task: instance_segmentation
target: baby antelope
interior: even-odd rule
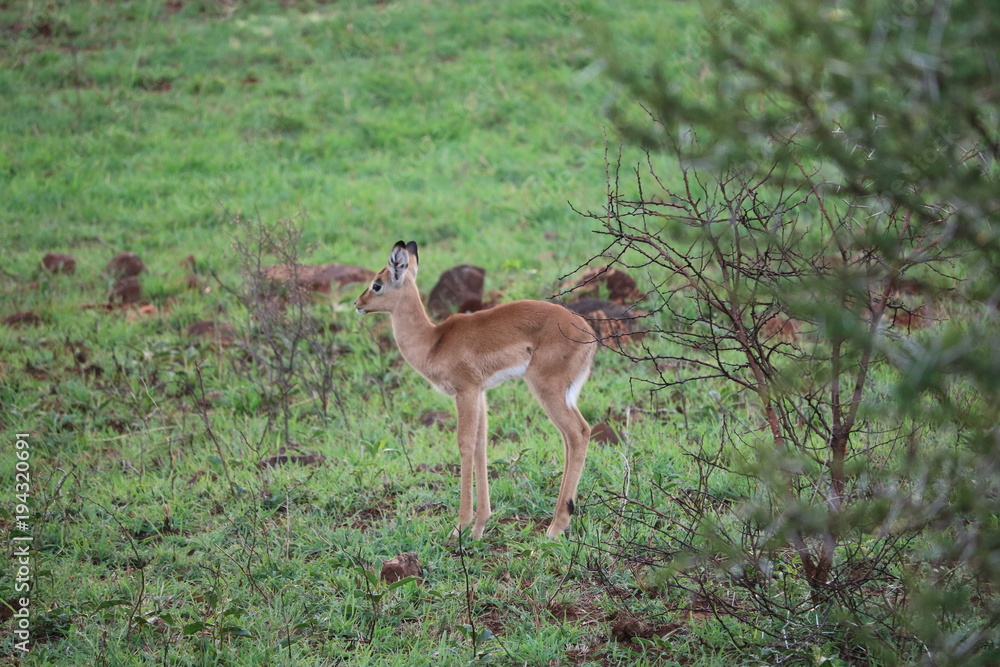
[[[427,316],[415,282],[418,268],[417,244],[399,242],[392,248],[387,265],[354,303],[359,313],[389,312],[395,341],[404,359],[440,392],[454,397],[458,418],[457,435],[461,460],[461,489],[459,519],[455,534],[472,524],[472,538],[481,538],[491,513],[487,468],[487,410],[485,392],[508,379],[521,377],[563,437],[565,448],[564,473],[552,521],[546,535],[556,539],[569,525],[592,430],[576,406],[577,399],[588,376],[597,345],[594,331],[582,317],[557,304],[531,300],[514,301],[472,314],[455,314],[436,326]],[[476,489],[475,512],[473,506],[473,475]]]

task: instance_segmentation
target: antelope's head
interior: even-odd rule
[[[398,241],[391,250],[387,266],[377,274],[370,285],[355,301],[356,310],[362,314],[377,312],[392,312],[403,295],[403,288],[408,276],[411,282],[415,281],[419,264],[417,244],[413,241],[406,243]]]

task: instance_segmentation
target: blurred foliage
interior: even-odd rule
[[[612,37],[606,37],[607,70],[625,89],[610,111],[625,138],[653,151],[673,153],[685,169],[715,176],[681,186],[687,218],[655,207],[670,207],[675,190],[668,184],[626,214],[642,217],[643,226],[622,229],[619,192],[609,182],[608,228],[626,248],[647,247],[647,260],[663,264],[695,209],[739,172],[746,187],[757,187],[753,175],[780,184],[771,201],[780,202],[798,188],[815,202],[789,214],[799,219],[798,236],[782,239],[787,249],[817,241],[830,219],[838,221],[836,270],[816,270],[810,281],[785,281],[777,291],[782,305],[816,326],[817,341],[866,349],[894,370],[858,386],[868,410],[915,427],[888,462],[873,431],[853,436],[851,446],[869,460],[850,469],[846,513],[832,512],[825,530],[810,519],[808,495],[773,487],[788,483],[789,475],[775,475],[774,441],[760,446],[761,464],[748,472],[771,492],[746,518],[745,528],[765,523],[796,551],[794,533],[827,535],[837,543],[835,567],[877,544],[901,537],[869,560],[902,586],[902,592],[860,586],[817,597],[806,562],[800,565],[814,592],[810,619],[820,641],[831,639],[824,628],[845,623],[835,635],[863,649],[840,648],[841,659],[854,663],[996,664],[1000,653],[1000,429],[996,426],[1000,392],[1000,260],[998,166],[1000,145],[1000,13],[988,3],[957,0],[863,1],[778,0],[766,3],[716,0],[704,4],[704,24],[688,46],[703,66],[681,78],[667,74],[670,65],[639,57]],[[906,273],[914,290],[936,294],[938,324],[916,336],[872,327],[873,304],[882,306]],[[883,595],[882,618],[856,627],[859,596]],[[795,471],[815,479],[817,506],[837,460],[835,451],[821,466]],[[680,258],[696,259],[718,251],[719,237],[706,232]],[[766,542],[747,532],[723,543],[744,545],[743,563],[759,563],[762,555],[749,550]],[[712,533],[709,502],[685,524]],[[742,262],[761,261],[778,268],[787,256],[762,256],[744,248]],[[700,544],[731,564],[734,555],[710,540]],[[702,266],[696,277],[717,280],[712,271],[727,271],[724,263]],[[701,452],[695,458],[712,469],[732,470],[732,463],[717,464]],[[882,298],[854,299],[860,285],[862,294],[884,290]],[[775,586],[768,595],[787,596],[787,587]],[[870,223],[877,216],[893,220],[889,226]],[[776,621],[787,607],[773,606]],[[783,391],[804,390],[786,382]],[[734,305],[745,296],[731,291]]]

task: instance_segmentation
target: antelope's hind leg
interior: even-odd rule
[[[575,405],[569,403],[568,385],[547,381],[543,375],[526,378],[532,392],[539,401],[547,415],[559,430],[564,442],[564,472],[552,521],[546,533],[549,538],[558,538],[568,526],[575,509],[577,489],[585,463],[591,432],[590,426]]]
[[[565,449],[564,472],[556,504],[552,521],[546,533],[549,538],[558,538],[569,525],[572,515],[575,511],[576,495],[586,458],[591,431],[590,427],[578,409],[574,406],[561,405],[551,411],[546,407],[546,411],[559,430],[564,440]]]

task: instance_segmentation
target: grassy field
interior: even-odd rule
[[[303,235],[298,249],[305,261],[380,267],[397,238],[420,242],[424,290],[444,268],[466,262],[487,268],[487,287],[505,298],[548,298],[563,278],[602,251],[593,222],[572,211],[600,208],[605,198],[605,141],[618,148],[603,111],[618,92],[601,75],[593,36],[610,32],[638,49],[668,48],[679,72],[692,70],[690,30],[696,7],[658,2],[430,2],[24,1],[0,1],[0,224],[7,254],[0,277],[0,317],[30,311],[38,321],[0,328],[1,471],[7,483],[0,509],[3,535],[30,537],[31,648],[23,654],[13,633],[0,638],[0,663],[31,665],[138,664],[326,665],[333,664],[711,664],[725,660],[725,635],[714,621],[691,611],[691,600],[649,584],[646,574],[594,547],[621,526],[604,501],[607,490],[640,493],[645,479],[684,481],[688,473],[672,443],[713,433],[713,398],[686,395],[684,415],[629,380],[646,372],[601,352],[580,406],[591,423],[607,421],[624,436],[620,445],[593,444],[569,538],[557,544],[543,538],[563,467],[556,433],[522,386],[506,385],[490,393],[494,519],[484,542],[459,547],[447,541],[457,513],[457,449],[449,420],[440,428],[421,425],[425,412],[453,408],[400,360],[376,318],[361,321],[350,308],[356,289],[313,303],[309,312],[327,323],[333,398],[327,402],[300,386],[288,397],[287,429],[262,415],[275,413],[264,372],[248,359],[247,345],[226,346],[186,336],[185,327],[202,320],[232,321],[241,336],[253,328],[252,314],[221,285],[239,285],[241,256],[232,247],[252,222],[290,221]],[[101,269],[122,251],[136,252],[146,264],[141,307],[106,308],[113,280]],[[28,434],[30,475],[28,532],[16,530],[16,434]],[[377,576],[384,559],[415,551],[423,568],[422,579],[389,586]],[[39,267],[46,252],[68,253],[78,261],[75,274],[55,276]],[[258,466],[282,449],[325,457],[319,464]],[[16,607],[17,562],[0,570],[0,596]],[[646,30],[652,20],[673,26],[668,40]],[[187,256],[193,256],[199,288],[189,290]]]

